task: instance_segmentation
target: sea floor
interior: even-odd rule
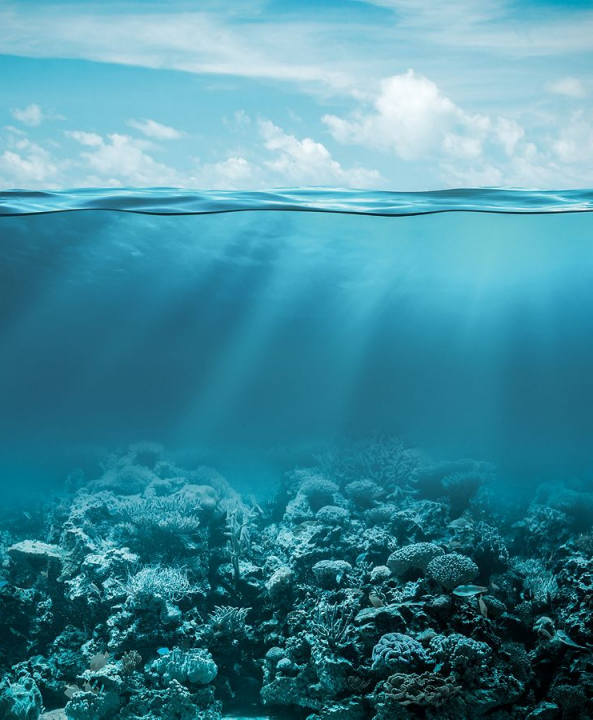
[[[265,720],[265,716],[317,720],[396,720],[488,717],[492,720],[584,720],[593,717],[593,492],[582,483],[549,483],[514,493],[488,464],[470,460],[434,463],[393,439],[374,439],[314,456],[310,465],[289,471],[264,501],[240,493],[210,467],[181,468],[157,446],[143,443],[106,459],[97,474],[72,473],[65,488],[21,507],[3,508],[0,520],[0,714],[1,720],[246,720]]]

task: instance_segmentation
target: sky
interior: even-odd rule
[[[202,189],[238,189],[313,186],[408,190],[487,186],[556,189],[593,186],[593,3],[589,1],[521,0],[305,0],[98,1],[0,0],[0,189],[42,189],[169,186]]]

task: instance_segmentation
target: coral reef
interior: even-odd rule
[[[593,540],[593,492],[550,484],[508,507],[496,502],[497,479],[492,467],[472,461],[430,464],[395,440],[374,440],[312,457],[312,466],[291,471],[264,503],[244,499],[215,471],[202,467],[186,470],[165,457],[160,447],[144,443],[109,458],[94,480],[75,479],[67,491],[31,513],[3,508],[0,529],[0,718],[10,720],[60,717],[69,720],[209,720],[246,713],[313,720],[409,720],[413,719],[582,720],[593,717]]]

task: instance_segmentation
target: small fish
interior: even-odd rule
[[[1,590],[9,584],[7,580],[1,579],[0,580],[0,590]]]
[[[25,511],[23,513],[24,517],[28,520],[31,520],[32,518],[31,514],[29,512]]]
[[[456,529],[458,528],[462,529],[471,527],[471,523],[463,518],[458,518],[448,523],[448,527]]]
[[[556,630],[555,636],[561,643],[569,647],[576,649],[588,649],[583,646],[578,644],[569,637],[565,632],[561,630]]]
[[[368,598],[372,606],[376,608],[384,607],[384,603],[380,597],[375,592],[371,591],[372,592],[369,592]]]
[[[168,647],[162,647],[157,649],[157,654],[162,657],[169,655],[170,652]]]
[[[480,612],[484,618],[488,618],[488,612],[486,604],[483,599],[481,595],[478,595],[478,605]]]
[[[453,589],[452,594],[458,597],[468,598],[483,594],[488,592],[488,587],[473,585],[469,585],[460,585]]]
[[[106,665],[109,658],[109,653],[98,653],[90,658],[89,665],[91,671],[98,671]]]
[[[76,685],[70,684],[65,687],[64,693],[68,699],[72,699],[73,696],[77,693],[82,691],[80,687]]]

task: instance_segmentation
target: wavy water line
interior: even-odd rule
[[[409,216],[451,212],[469,212],[515,214],[531,214],[593,212],[593,190],[542,191],[498,189],[460,189],[418,192],[366,191],[336,189],[288,189],[264,191],[191,191],[171,188],[119,189],[82,189],[54,192],[13,190],[0,192],[0,216],[19,216],[82,211],[106,211],[156,215],[196,215],[256,211],[278,211],[313,212],[380,216]]]

